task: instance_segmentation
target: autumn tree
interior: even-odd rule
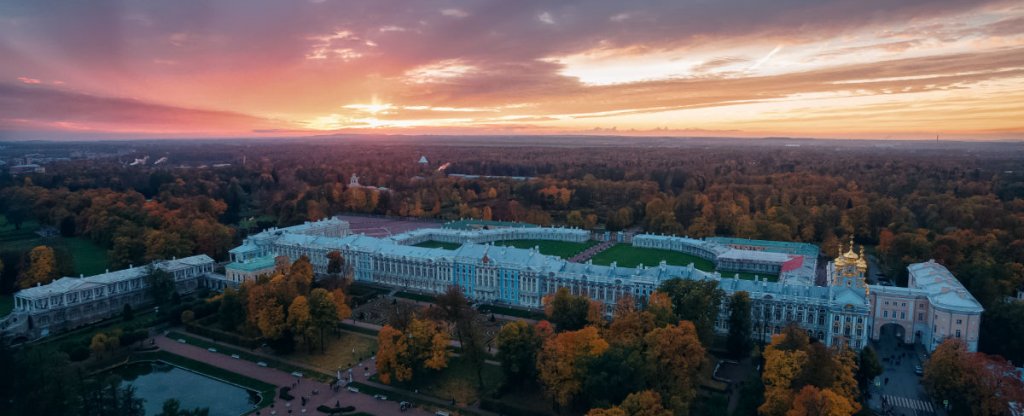
[[[802,388],[793,400],[793,408],[786,413],[786,416],[847,416],[852,415],[856,412],[849,400],[837,394],[829,389],[820,389],[812,385],[807,385]]]
[[[613,318],[606,331],[604,337],[610,344],[637,348],[642,344],[644,336],[655,327],[655,315],[648,310],[640,310],[636,308],[635,301],[632,296],[627,295],[618,299],[613,314]]]
[[[558,334],[544,342],[537,359],[538,376],[548,395],[554,399],[556,403],[564,407],[569,406],[572,401],[581,390],[585,369],[588,361],[602,354],[608,347],[608,343],[601,338],[596,328],[589,326],[576,331],[566,331]]]
[[[883,369],[876,352],[870,345],[863,347],[858,355],[857,366],[857,371],[856,376],[859,388],[861,392],[867,392],[872,381],[878,376],[882,374]]]
[[[290,267],[286,275],[286,280],[294,287],[297,294],[306,294],[310,292],[314,279],[313,267],[308,257],[302,254]]]
[[[311,317],[310,307],[306,297],[302,295],[295,297],[288,309],[287,320],[287,326],[295,336],[301,336],[308,349],[312,352],[312,344],[311,340],[315,333]]]
[[[543,341],[539,334],[535,331],[534,327],[522,321],[511,321],[503,326],[497,335],[498,352],[497,357],[501,364],[506,385],[519,387],[535,379],[536,371],[536,358]]]
[[[649,390],[644,390],[627,396],[620,405],[605,409],[593,409],[588,412],[586,416],[672,416],[673,412],[667,409],[662,406],[662,397],[656,392]]]
[[[403,382],[411,380],[416,373],[426,370],[439,370],[447,366],[448,358],[447,350],[449,339],[434,321],[413,319],[404,333],[388,325],[384,326],[378,334],[378,350],[376,363],[381,382],[389,384],[393,381]]]
[[[686,415],[697,392],[697,374],[704,361],[705,350],[700,341],[695,327],[690,321],[680,321],[677,325],[656,328],[645,336],[644,341],[646,348],[644,353],[650,382],[662,396],[665,405],[678,415]]]
[[[29,263],[28,267],[24,269],[23,273],[18,282],[19,287],[24,288],[32,287],[41,284],[47,284],[57,277],[58,272],[55,253],[53,249],[47,246],[35,246],[29,253]]]
[[[342,319],[339,315],[339,306],[335,299],[334,294],[322,288],[312,289],[309,296],[310,328],[318,331],[318,335],[322,352],[326,352],[325,339],[325,331],[330,328],[334,327]]]
[[[818,390],[806,392],[806,396],[817,398],[827,396],[830,401],[830,408],[841,409],[851,409],[851,413],[840,413],[846,416],[860,411],[859,392],[855,375],[857,370],[856,356],[848,349],[830,349],[818,342],[811,342],[806,332],[796,324],[789,324],[780,334],[773,336],[771,344],[766,347],[763,354],[765,365],[762,378],[765,388],[765,400],[758,410],[761,415],[785,415],[796,406],[795,401],[804,386],[811,386]],[[804,409],[808,408],[808,403],[803,403]]]
[[[728,319],[729,329],[726,342],[728,351],[735,357],[743,357],[748,356],[753,345],[751,338],[752,327],[751,318],[751,301],[748,293],[744,291],[737,291],[730,297],[729,306],[729,317]]]
[[[962,340],[952,338],[944,341],[938,346],[924,366],[923,384],[930,395],[936,399],[949,401],[951,415],[1006,415],[1010,403],[1024,403],[1024,382],[1018,369],[1001,357],[969,352]]]

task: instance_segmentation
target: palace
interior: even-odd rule
[[[570,262],[559,257],[541,254],[539,248],[523,249],[492,244],[508,240],[542,240],[585,242],[593,237],[609,239],[609,234],[593,236],[588,231],[568,228],[514,227],[467,230],[429,227],[387,237],[375,237],[352,233],[348,223],[338,217],[285,228],[275,228],[247,237],[242,245],[230,251],[231,262],[225,266],[225,276],[214,275],[203,258],[203,284],[214,287],[233,286],[274,272],[279,256],[291,261],[306,255],[318,275],[328,274],[329,252],[341,253],[346,271],[357,281],[414,291],[439,294],[455,284],[473,301],[541,309],[543,297],[563,287],[603,303],[609,315],[616,301],[627,294],[641,303],[666,280],[674,278],[714,281],[726,294],[714,328],[722,334],[728,331],[728,296],[743,290],[751,296],[755,339],[766,342],[790,323],[795,323],[826,344],[860,348],[890,330],[905,343],[919,342],[930,350],[949,337],[963,338],[972,351],[976,349],[982,307],[946,269],[933,261],[910,265],[910,288],[868,285],[865,279],[868,264],[864,255],[854,252],[853,245],[826,265],[825,285],[814,285],[819,252],[815,245],[729,238],[696,239],[653,235],[636,235],[630,242],[637,247],[678,251],[713,262],[717,272],[700,271],[692,263],[686,266],[658,264],[629,267]],[[19,299],[37,299],[32,296],[77,292],[65,279],[17,293]],[[91,318],[68,318],[86,311],[69,309],[67,302],[56,306],[64,311],[60,322],[85,322]],[[413,246],[428,241],[461,244],[454,250]],[[31,316],[35,311],[19,300],[16,315]],[[752,275],[752,279],[741,279],[740,274]],[[779,276],[776,283],[767,277]]]

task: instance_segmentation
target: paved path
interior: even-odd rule
[[[615,245],[616,243],[615,241],[609,240],[590,247],[578,254],[574,256],[567,261],[575,263],[580,263],[584,262],[588,260],[599,253],[602,252]]]
[[[181,343],[163,336],[157,336],[156,345],[169,352],[199,361],[236,373],[275,385],[279,387],[296,385],[290,393],[297,398],[288,403],[276,397],[272,408],[268,407],[249,414],[256,415],[303,415],[300,397],[304,396],[310,399],[305,407],[307,415],[322,414],[315,409],[320,405],[334,406],[337,402],[344,406],[354,406],[357,411],[363,411],[381,416],[428,415],[432,413],[419,409],[411,409],[405,412],[400,411],[398,402],[377,400],[368,395],[353,393],[343,389],[336,393],[332,392],[328,384],[317,382],[311,379],[299,379],[284,371],[258,366],[254,363],[244,360],[234,359],[224,354],[211,352],[197,346]],[[366,383],[368,377],[359,371],[353,371],[353,380]],[[318,396],[311,393],[314,389],[319,390]]]

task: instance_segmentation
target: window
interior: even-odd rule
[[[957,325],[961,325],[962,324],[962,320],[961,319],[957,319],[956,323]]]
[[[923,321],[923,313],[919,313],[918,315],[918,319],[919,321]]]
[[[906,319],[906,314],[905,312],[901,312],[900,315],[900,319]]]
[[[886,318],[888,318],[888,311],[884,311],[883,313],[883,317]]]
[[[959,330],[956,330],[956,338],[961,338],[961,330],[957,329]]]

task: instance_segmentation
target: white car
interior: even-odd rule
[[[386,401],[387,400],[387,396],[379,394],[375,394],[373,397],[378,400]]]
[[[181,338],[177,339],[177,342],[180,343],[185,344],[187,343],[185,339],[182,339]]]
[[[348,387],[347,390],[353,393],[359,393],[359,389],[356,387]]]
[[[240,359],[240,356],[237,354],[233,354],[232,353],[231,358],[236,359]]]
[[[255,364],[261,367],[268,367],[268,364],[266,362],[260,361]]]
[[[216,353],[218,349],[211,347],[207,349],[209,350],[207,351],[211,352]]]

